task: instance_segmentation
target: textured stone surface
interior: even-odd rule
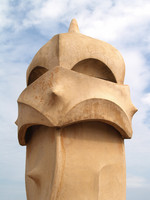
[[[119,132],[112,127],[104,123],[98,122],[82,122],[58,129],[42,126],[36,126],[32,128],[32,135],[28,143],[27,148],[26,172],[27,194],[28,199],[34,199],[39,200],[43,199],[74,200],[98,200],[96,199],[103,200],[109,199],[114,200],[125,200],[125,191],[126,187],[125,172],[125,162],[124,141],[120,136]]]
[[[27,71],[27,88],[23,91],[18,100],[19,112],[17,121],[19,144],[27,146],[26,169],[26,188],[28,200],[40,199],[45,200],[110,200],[125,200],[126,187],[124,138],[131,138],[132,134],[132,128],[131,123],[132,117],[136,110],[131,101],[129,89],[128,85],[123,85],[125,69],[123,58],[117,50],[109,44],[86,36],[80,33],[76,20],[72,20],[68,33],[60,34],[55,36],[39,50],[33,59]]]

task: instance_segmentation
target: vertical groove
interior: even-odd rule
[[[53,181],[52,188],[51,196],[50,200],[57,200],[59,197],[59,195],[62,184],[63,175],[65,163],[65,152],[63,144],[62,136],[61,133],[62,129],[58,129],[58,130],[56,129],[56,158],[55,169]]]

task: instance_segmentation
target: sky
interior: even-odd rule
[[[131,140],[125,140],[127,176],[127,200],[149,200],[150,194],[150,114],[150,0],[82,0],[0,0],[0,200],[26,200],[24,175],[25,169],[25,157],[26,151],[25,146],[20,146],[17,137],[17,128],[14,122],[16,121],[18,112],[17,101],[18,96],[26,86],[26,70],[36,52],[47,42],[51,39],[53,35],[60,33],[67,32],[71,19],[76,18],[79,26],[80,32],[86,35],[102,40],[111,44],[120,51],[124,59],[126,66],[125,84],[130,85],[131,98],[134,105],[138,108],[138,112],[134,115],[132,123],[133,127],[133,136]]]

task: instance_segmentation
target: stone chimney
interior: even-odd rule
[[[131,101],[130,96],[129,87],[124,84],[125,66],[124,61],[119,51],[109,44],[105,42],[80,34],[77,22],[74,18],[71,22],[68,33],[65,33],[56,35],[50,40],[37,52],[27,70],[27,87],[21,94],[18,101],[19,112],[17,122],[19,143],[26,146],[27,151],[26,156],[26,191],[28,200],[126,200],[126,167],[125,160],[124,139],[128,139],[132,137],[132,128],[131,123],[132,117],[136,110]]]

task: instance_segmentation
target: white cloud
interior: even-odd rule
[[[9,0],[1,0],[0,5],[0,30],[6,26],[7,23],[7,25],[11,23],[11,20],[8,16],[8,14],[10,10],[9,4]]]
[[[81,29],[84,33],[88,33],[93,36],[99,38],[101,35],[103,39],[114,40],[125,35],[132,37],[136,36],[131,28],[136,28],[136,33],[138,36],[141,32],[144,24],[145,24],[149,21],[150,13],[149,11],[150,7],[150,3],[147,1],[141,2],[143,1],[134,1],[126,3],[126,1],[116,1],[116,4],[113,5],[113,1],[109,0],[103,1],[86,1],[86,3],[83,1],[73,1],[63,0],[65,1],[58,0],[56,1],[53,0],[49,1],[44,1],[44,3],[36,4],[38,5],[32,3],[32,9],[28,11],[28,15],[23,19],[23,25],[28,26],[40,26],[41,30],[47,26],[49,26],[49,32],[51,28],[60,22],[64,23],[68,23],[72,17],[76,17],[80,23]],[[132,30],[133,34],[131,34]]]
[[[142,187],[146,188],[144,187],[149,187],[150,189],[150,183],[148,183],[146,179],[142,177],[134,176],[130,175],[132,176],[128,176],[127,179],[127,187],[132,188],[137,188],[137,189]]]
[[[147,105],[149,108],[150,104],[150,93],[149,93],[145,94],[145,95],[142,99],[143,103]]]

